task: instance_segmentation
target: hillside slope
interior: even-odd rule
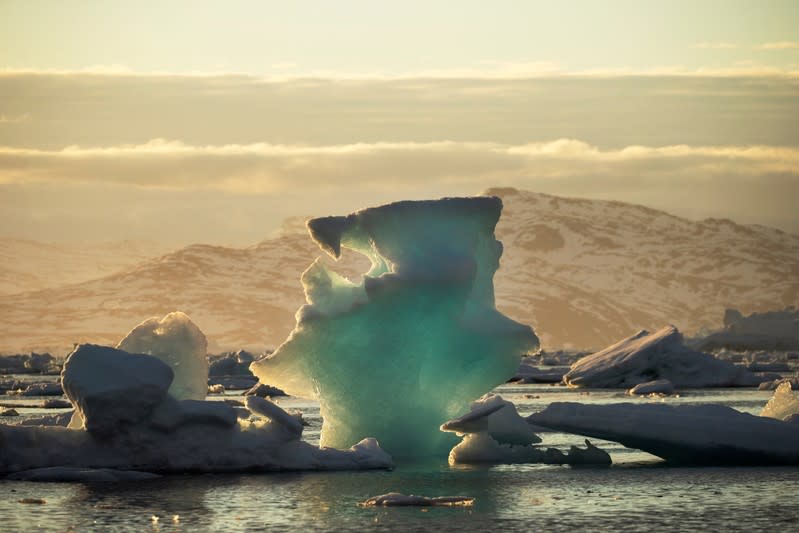
[[[503,197],[505,207],[496,233],[506,248],[495,281],[498,307],[511,317],[534,326],[545,347],[598,348],[642,328],[652,329],[671,322],[689,335],[704,327],[720,327],[725,308],[733,307],[747,313],[799,304],[799,237],[770,228],[738,225],[728,220],[690,221],[648,208],[616,202],[564,198],[510,189],[495,189],[486,192]],[[32,349],[62,351],[76,342],[114,343],[142,319],[176,310],[186,311],[208,336],[212,350],[239,348],[261,349],[278,345],[293,327],[295,310],[305,301],[298,276],[321,252],[304,233],[290,231],[246,249],[194,245],[105,278],[61,287],[6,296],[0,304],[0,350],[5,353]],[[352,278],[368,268],[366,259],[347,253],[335,268]]]

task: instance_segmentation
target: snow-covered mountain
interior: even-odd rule
[[[766,227],[738,225],[728,220],[691,221],[644,207],[618,202],[564,198],[510,189],[494,189],[486,192],[503,198],[505,207],[496,233],[506,248],[495,282],[498,308],[513,318],[533,325],[545,347],[600,347],[643,328],[653,329],[670,322],[687,334],[720,326],[725,308],[735,308],[747,313],[799,304],[799,236]],[[304,300],[298,276],[321,252],[295,224],[288,224],[281,235],[244,249],[193,245],[113,275],[65,286],[5,296],[0,304],[0,352],[36,349],[65,350],[75,342],[115,343],[143,319],[176,310],[186,311],[208,336],[212,350],[274,347],[282,341],[294,325],[294,313]],[[347,253],[335,268],[352,277],[368,269],[367,260]]]
[[[169,247],[153,242],[125,240],[117,242],[70,245],[11,238],[0,238],[0,295],[4,295],[56,287],[95,279],[130,268],[144,261],[168,251]]]

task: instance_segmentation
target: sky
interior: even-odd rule
[[[478,193],[490,187],[509,186],[556,194],[640,203],[691,218],[719,217],[799,231],[799,17],[799,2],[758,1],[392,2],[49,2],[0,0],[0,236],[62,242],[134,239],[245,245],[267,238],[288,216],[336,214],[392,200]]]

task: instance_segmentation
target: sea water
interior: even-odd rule
[[[613,467],[575,467],[544,465],[448,466],[445,458],[400,463],[394,471],[169,476],[151,481],[109,484],[97,483],[32,483],[0,480],[0,531],[336,531],[365,530],[404,531],[545,531],[573,529],[585,530],[666,531],[713,530],[726,531],[799,530],[799,467],[769,467],[713,468],[668,466],[649,454],[627,449],[615,443],[592,439],[593,443],[612,454]],[[524,416],[554,401],[597,403],[664,401],[671,403],[720,403],[757,415],[772,393],[750,389],[712,389],[683,391],[676,397],[644,399],[631,398],[620,391],[572,389],[542,385],[503,385],[495,391],[516,404]],[[357,502],[391,491],[431,496],[460,495],[478,498],[473,508],[360,508]],[[295,398],[277,399],[284,408],[301,410],[310,425],[305,431],[306,440],[318,441],[321,422],[317,403]],[[542,433],[543,445],[563,448],[584,442],[582,437],[557,433]],[[19,503],[26,498],[43,499],[43,504]]]

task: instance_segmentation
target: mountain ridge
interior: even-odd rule
[[[545,348],[598,348],[640,329],[653,329],[672,322],[687,334],[720,327],[725,308],[732,307],[747,313],[781,308],[799,303],[799,236],[760,225],[741,225],[725,219],[689,220],[647,207],[615,201],[570,198],[506,188],[492,188],[483,193],[502,197],[505,208],[495,231],[505,250],[495,280],[497,307],[516,320],[533,325]],[[279,235],[245,248],[194,244],[97,279],[5,296],[0,306],[0,352],[68,349],[73,342],[115,343],[140,321],[176,310],[186,311],[207,335],[213,349],[270,349],[283,341],[293,327],[295,311],[305,302],[299,276],[316,258],[324,255],[294,220]],[[352,278],[368,270],[367,259],[346,251],[339,262],[324,258],[334,269]]]

